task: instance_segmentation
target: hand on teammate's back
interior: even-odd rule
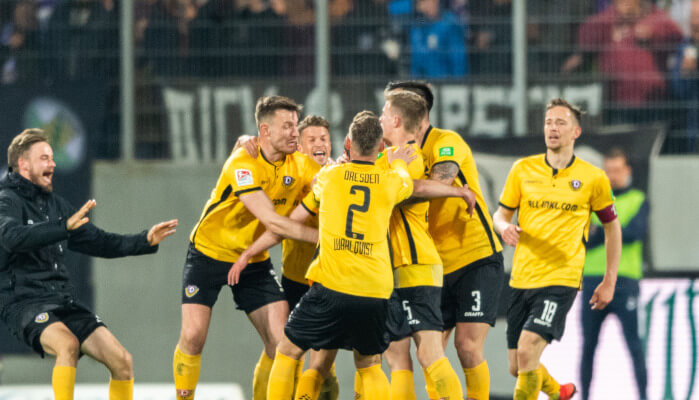
[[[159,244],[162,240],[176,232],[176,228],[178,224],[178,219],[172,219],[174,220],[165,221],[152,226],[147,235],[148,243],[152,246]]]
[[[86,202],[81,208],[66,221],[66,228],[69,232],[79,228],[83,225],[89,222],[89,218],[85,216],[89,211],[96,206],[96,200],[92,199]]]
[[[416,158],[416,153],[414,149],[410,146],[406,145],[406,146],[399,147],[394,149],[390,149],[386,150],[386,154],[389,165],[393,164],[393,161],[399,159],[405,161],[407,165]]]
[[[234,147],[234,151],[241,147],[244,147],[248,154],[254,158],[258,158],[257,157],[259,153],[258,151],[259,141],[258,137],[249,135],[242,135],[238,137],[238,138]]]

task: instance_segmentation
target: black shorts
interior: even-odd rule
[[[81,345],[99,326],[105,326],[101,319],[85,306],[76,301],[66,300],[63,304],[51,304],[51,305],[26,302],[17,302],[7,305],[3,313],[6,318],[2,321],[7,324],[13,334],[43,357],[45,353],[40,342],[40,337],[44,329],[55,322],[62,322],[76,337]]]
[[[522,330],[527,330],[538,334],[549,343],[553,340],[560,340],[564,332],[566,317],[576,297],[578,289],[564,286],[550,286],[533,289],[522,289],[510,288],[510,295],[507,316],[507,340],[509,349],[516,349]]]
[[[203,254],[190,243],[183,271],[182,304],[198,304],[213,307],[217,300],[221,287],[227,284],[227,279],[232,263],[215,260]],[[241,272],[239,283],[231,288],[237,308],[249,314],[259,308],[271,303],[286,300],[283,289],[278,281],[270,259],[261,262],[251,263]]]
[[[292,280],[282,275],[281,283],[283,288],[286,299],[289,305],[289,310],[293,310],[299,302],[301,298],[310,288],[310,286]]]
[[[431,286],[415,286],[417,287],[399,288],[395,289],[389,301],[389,313],[387,324],[389,335],[391,341],[397,341],[410,336],[415,332],[428,330],[443,331],[443,324],[440,307],[441,299],[441,287]]]
[[[441,308],[445,331],[454,328],[457,322],[480,322],[495,325],[500,297],[505,278],[502,253],[497,253],[489,257],[475,262],[460,269],[445,275],[442,291],[442,303]]]
[[[382,353],[388,348],[389,338],[386,326],[386,320],[388,312],[388,299],[355,296],[333,291],[315,282],[304,297],[303,296],[297,307],[292,310],[284,331],[292,343],[304,350],[335,349],[357,350],[361,355],[373,355]]]

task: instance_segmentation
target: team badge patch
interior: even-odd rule
[[[238,186],[242,186],[251,185],[253,184],[253,178],[252,173],[250,170],[246,169],[236,169],[235,172],[236,182]]]
[[[283,179],[283,183],[285,186],[289,186],[293,184],[295,180],[293,177],[289,176],[284,176]]]
[[[199,290],[199,288],[195,285],[188,285],[185,289],[185,295],[189,298],[190,298],[197,294]]]
[[[41,324],[45,323],[49,320],[49,316],[48,313],[44,312],[39,314],[35,317],[35,323],[37,323]]]
[[[579,190],[582,186],[582,182],[580,180],[574,179],[569,182],[570,184],[571,189],[575,190]]]

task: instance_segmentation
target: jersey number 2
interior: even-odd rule
[[[363,192],[364,196],[363,202],[361,205],[355,204],[351,204],[348,209],[347,213],[346,222],[346,226],[345,235],[349,238],[360,240],[364,240],[364,234],[362,233],[353,232],[352,227],[354,215],[354,212],[367,212],[369,208],[370,200],[370,189],[365,186],[355,185],[350,188],[350,194],[355,194],[359,192]]]

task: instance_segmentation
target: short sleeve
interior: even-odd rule
[[[396,187],[394,192],[397,194],[396,204],[397,204],[409,198],[413,192],[413,180],[409,173],[407,164],[401,160],[395,160],[391,165],[391,170],[397,178],[395,182]]]
[[[238,159],[232,161],[228,166],[225,172],[226,177],[230,183],[233,189],[233,193],[237,196],[246,193],[262,189],[261,181],[263,180],[262,173],[251,160]]]
[[[591,200],[590,202],[592,211],[600,211],[608,207],[614,203],[614,198],[609,179],[604,173],[600,173],[593,187]]]
[[[460,166],[463,162],[470,154],[470,150],[463,140],[455,135],[444,135],[435,142],[430,157],[433,161],[432,166],[446,162],[452,162]]]
[[[317,215],[320,205],[322,189],[325,174],[324,174],[322,170],[315,176],[316,178],[311,191],[304,197],[301,203],[304,208],[313,215]]]
[[[507,209],[514,210],[519,207],[521,196],[521,183],[519,177],[519,164],[517,161],[511,169],[509,173],[501,195],[500,197],[499,204]]]

